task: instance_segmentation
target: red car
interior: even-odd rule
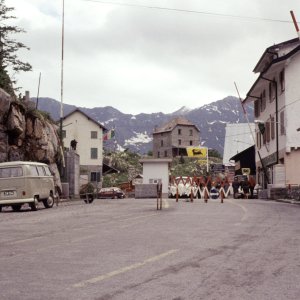
[[[116,187],[110,187],[108,188],[102,188],[98,193],[98,198],[112,198],[110,199],[119,198],[125,198],[125,194],[120,188]]]

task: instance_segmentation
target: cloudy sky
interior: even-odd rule
[[[154,0],[116,0],[107,1],[65,0],[64,77],[64,90],[63,103],[84,107],[97,107],[112,106],[125,113],[133,114],[159,112],[170,113],[184,106],[195,108],[231,95],[237,96],[234,84],[236,82],[243,98],[257,77],[252,70],[265,49],[273,44],[297,37],[294,26],[291,22],[290,10],[294,11],[296,17],[300,22],[300,2],[293,0]],[[15,8],[14,14],[17,18],[13,23],[25,29],[27,33],[14,37],[30,47],[30,51],[23,51],[19,53],[20,58],[32,65],[34,71],[16,75],[18,85],[29,91],[33,97],[37,96],[39,75],[41,71],[40,97],[49,97],[60,101],[61,81],[62,0],[6,0],[6,5]]]

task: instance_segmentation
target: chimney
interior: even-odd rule
[[[25,101],[28,102],[29,102],[30,98],[30,92],[29,91],[25,91]]]

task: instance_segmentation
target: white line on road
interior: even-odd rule
[[[75,284],[72,286],[75,288],[80,288],[85,286],[88,284],[96,283],[104,280],[121,274],[130,271],[144,266],[150,263],[152,263],[162,259],[179,251],[179,249],[174,249],[169,251],[168,251],[153,257],[147,259],[141,262],[130,265],[125,267],[118,270],[113,271],[106,274],[95,277]]]
[[[248,212],[247,208],[240,204],[238,204],[234,202],[233,201],[228,199],[227,202],[228,202],[241,208],[244,212],[243,217],[242,215],[241,221],[245,221],[248,217],[247,212],[248,214]]]
[[[169,206],[169,203],[167,199],[163,199],[163,208],[169,208],[170,204]]]

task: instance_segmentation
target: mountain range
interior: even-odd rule
[[[135,115],[129,114],[125,114],[110,106],[102,107],[88,108],[65,104],[63,106],[64,116],[76,108],[78,108],[95,120],[99,122],[107,129],[115,128],[115,140],[104,141],[104,147],[109,149],[120,150],[128,149],[141,154],[145,154],[152,149],[152,133],[155,127],[161,126],[176,116],[182,116],[190,121],[200,129],[201,145],[217,150],[223,156],[225,132],[226,123],[243,123],[247,122],[239,99],[232,96],[227,97],[195,109],[188,109],[184,106],[174,112],[169,114],[165,114],[161,112],[148,114],[142,113]],[[59,120],[60,107],[61,103],[55,99],[47,98],[39,98],[38,103],[38,109],[48,112],[54,120]],[[249,105],[245,107],[250,122],[253,122],[253,106]],[[31,98],[32,101],[36,102],[36,98]]]

